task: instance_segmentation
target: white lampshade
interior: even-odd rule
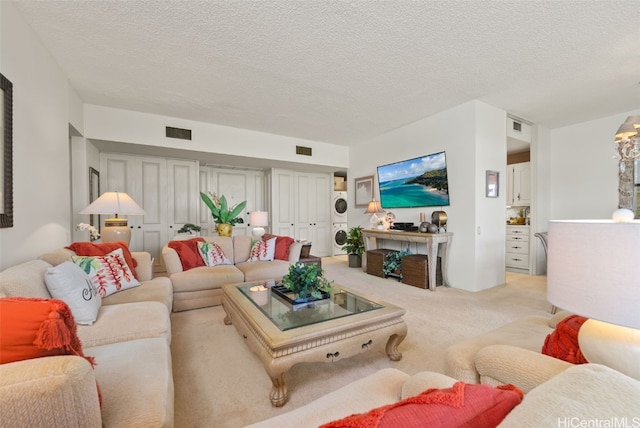
[[[253,211],[255,212],[250,212],[249,217],[249,224],[254,227],[251,233],[255,236],[263,236],[265,232],[264,226],[268,226],[268,212],[262,211]]]
[[[103,242],[125,241],[128,245],[130,241],[131,232],[128,226],[127,218],[119,218],[119,214],[126,215],[145,215],[144,211],[128,194],[120,192],[105,192],[97,199],[86,208],[79,213],[82,214],[107,214],[105,215],[115,214],[115,218],[105,219],[105,226],[101,232]]]
[[[640,328],[640,221],[620,223],[609,220],[575,220],[573,221],[550,221],[548,232],[548,253],[547,293],[549,301],[559,307],[587,317],[628,327]]]
[[[144,215],[144,211],[128,194],[121,192],[104,192],[101,196],[79,213],[82,214],[116,214],[116,218],[118,214],[126,215]]]
[[[370,201],[365,211],[366,214],[372,214],[370,221],[371,224],[375,225],[381,221],[377,214],[381,213],[385,213],[384,209],[382,207],[380,202],[375,200]]]
[[[385,212],[381,205],[380,201],[376,201],[375,199],[371,201],[370,201],[365,212],[367,214],[372,214],[383,213]]]
[[[570,221],[550,221],[548,229],[548,255],[547,294],[549,302],[558,307],[588,318],[579,331],[579,342],[581,351],[589,362],[603,364],[636,378],[640,377],[640,221],[618,222],[611,220],[574,220]]]

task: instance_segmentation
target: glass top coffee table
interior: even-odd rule
[[[296,364],[304,362],[333,362],[356,355],[383,344],[387,355],[393,361],[401,360],[402,355],[397,348],[407,334],[407,328],[402,317],[406,310],[382,301],[357,293],[335,283],[329,299],[302,304],[294,304],[271,289],[275,281],[260,281],[251,283],[223,285],[222,304],[226,313],[225,324],[233,324],[238,332],[245,340],[249,348],[258,355],[272,381],[273,386],[269,396],[273,406],[281,407],[289,400],[285,377],[289,369]]]

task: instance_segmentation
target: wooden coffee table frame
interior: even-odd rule
[[[402,317],[406,313],[403,309],[334,284],[334,289],[349,291],[384,307],[378,309],[282,331],[255,306],[253,302],[238,289],[238,284],[223,285],[222,305],[226,313],[224,321],[226,325],[233,324],[248,346],[261,360],[266,371],[272,381],[272,388],[269,397],[273,406],[278,407],[283,406],[288,400],[288,392],[286,382],[286,375],[290,368],[299,363],[306,362],[335,362],[362,353],[384,343],[386,353],[391,360],[396,361],[402,359],[402,353],[397,350],[407,333],[407,327]]]

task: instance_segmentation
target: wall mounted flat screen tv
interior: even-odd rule
[[[444,151],[425,156],[385,165],[377,167],[377,172],[380,191],[380,198],[382,207],[387,209],[394,208],[402,208],[444,206],[450,205],[447,173],[446,156]]]

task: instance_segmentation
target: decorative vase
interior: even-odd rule
[[[222,236],[231,237],[233,228],[231,224],[227,223],[221,223],[223,224],[218,224],[216,228],[217,231],[219,236]]]

